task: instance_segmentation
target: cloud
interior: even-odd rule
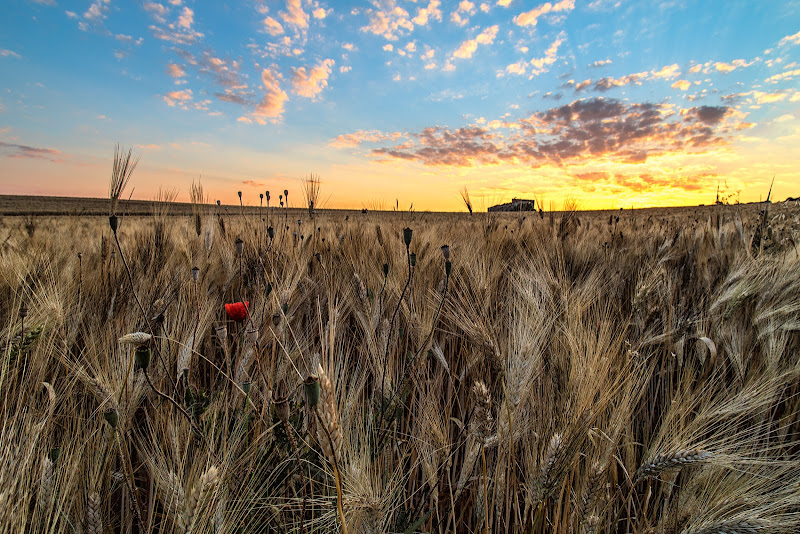
[[[155,2],[146,2],[144,5],[145,10],[149,13],[155,24],[149,26],[150,30],[157,39],[178,44],[193,44],[205,36],[193,28],[194,24],[194,12],[191,8],[186,7],[173,13],[170,8],[162,4]],[[171,15],[173,20],[169,22]]]
[[[325,19],[328,13],[324,8],[316,8],[312,13],[313,17],[316,19],[320,20]]]
[[[453,57],[456,58],[466,59],[471,58],[477,49],[479,44],[488,45],[493,43],[499,29],[499,25],[494,25],[484,30],[474,39],[464,41],[457,50],[453,53]]]
[[[270,119],[274,122],[278,120],[282,117],[284,110],[284,105],[288,98],[287,93],[281,89],[279,80],[271,70],[265,68],[262,72],[262,81],[264,88],[264,94],[260,103],[256,108],[253,114],[254,120],[260,124],[266,124],[266,119]]]
[[[564,38],[563,32],[547,49],[543,58],[535,58],[530,61],[532,68],[532,77],[548,71],[546,67],[553,64],[557,59],[558,49],[563,42]]]
[[[168,106],[173,107],[177,106],[187,110],[186,104],[192,100],[193,94],[191,89],[186,89],[184,90],[167,92],[162,98]]]
[[[722,120],[731,109],[727,106],[705,106],[705,105],[689,109],[686,114],[689,120],[694,120],[709,125],[715,125],[721,122]]]
[[[779,46],[790,45],[796,45],[800,44],[800,30],[798,32],[792,35],[786,36],[782,38],[779,42]]]
[[[264,182],[257,182],[253,180],[243,180],[241,183],[244,185],[252,187],[256,187],[260,188],[265,186],[268,185]]]
[[[365,11],[369,19],[369,23],[360,30],[382,36],[386,39],[392,41],[399,39],[399,37],[406,34],[414,30],[414,24],[410,19],[409,13],[404,9],[398,6],[394,0],[382,0],[384,1],[373,0],[376,9],[370,8]]]
[[[230,90],[226,90],[225,92],[215,92],[214,95],[218,100],[230,103],[232,103],[244,106],[250,104],[251,100],[242,94],[234,92]]]
[[[599,68],[610,64],[613,62],[609,59],[604,59],[606,60],[599,60],[592,63],[587,66],[590,68]]]
[[[171,63],[167,65],[166,72],[169,76],[174,78],[178,78],[186,76],[186,71],[178,64]]]
[[[412,20],[413,23],[419,26],[424,26],[428,24],[429,20],[434,19],[432,20],[442,21],[442,14],[440,8],[441,2],[438,0],[431,0],[427,7],[418,8],[417,15]]]
[[[549,13],[564,12],[568,12],[574,9],[574,0],[563,0],[554,4],[547,2],[529,11],[521,13],[513,18],[513,22],[519,26],[536,26],[540,17]]]
[[[308,28],[309,16],[303,9],[301,4],[301,0],[287,0],[286,4],[287,10],[280,13],[280,16],[285,23],[300,30]]]
[[[273,36],[281,35],[285,32],[281,24],[275,19],[268,15],[263,21],[264,26],[266,32]]]
[[[194,11],[188,7],[184,7],[178,19],[178,26],[185,29],[191,29],[194,21]]]
[[[727,73],[737,69],[738,68],[744,68],[752,65],[752,62],[749,63],[742,59],[736,59],[730,63],[720,62],[716,62],[713,64],[715,69],[720,72]]]
[[[54,162],[58,162],[62,160],[58,157],[62,154],[59,150],[54,149],[34,147],[26,145],[8,143],[0,141],[0,153],[3,153],[6,157],[13,158],[23,158],[48,160]]]
[[[19,59],[21,59],[21,56],[17,53],[7,49],[0,49],[0,57],[11,57]]]
[[[648,158],[665,154],[702,153],[727,143],[736,126],[726,119],[733,114],[728,106],[702,106],[674,112],[669,105],[654,103],[627,103],[619,100],[598,97],[580,100],[523,117],[515,121],[490,121],[491,129],[475,126],[452,129],[442,126],[427,127],[418,133],[406,134],[407,142],[372,149],[373,156],[380,158],[397,158],[433,166],[447,166],[466,167],[480,165],[493,165],[505,162],[539,167],[543,165],[568,165],[604,162],[631,164],[645,163]]]
[[[293,89],[294,93],[307,98],[315,99],[324,89],[328,84],[328,80],[335,62],[333,59],[326,59],[315,67],[308,69],[304,67],[293,69],[292,79]]]
[[[372,143],[398,139],[403,135],[398,132],[390,133],[386,133],[375,130],[357,130],[356,132],[345,134],[340,134],[329,142],[329,146],[340,148],[354,147],[366,143]]]
[[[679,66],[676,64],[672,64],[674,65],[664,66],[660,70],[656,71],[655,70],[651,71],[651,77],[658,79],[670,79],[679,76],[680,74]]]
[[[771,83],[777,83],[780,81],[794,78],[800,76],[800,69],[795,69],[793,70],[789,70],[772,76],[766,79],[766,82]]]
[[[693,191],[701,189],[710,180],[718,176],[713,173],[701,173],[688,176],[681,172],[660,171],[656,174],[652,173],[612,173],[605,171],[590,171],[570,175],[573,184],[587,192],[593,192],[601,189],[609,191],[624,190],[636,193],[643,193],[669,189],[680,189],[686,191]]]
[[[461,0],[458,5],[456,10],[451,13],[451,21],[460,26],[466,25],[469,21],[469,17],[475,13],[476,11],[474,3],[469,0]]]
[[[674,89],[679,89],[683,91],[685,91],[689,89],[691,85],[691,83],[685,80],[679,80],[675,82],[670,86]]]

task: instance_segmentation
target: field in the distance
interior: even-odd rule
[[[477,214],[321,212],[311,219],[307,211],[119,202],[116,238],[108,224],[109,201],[0,197],[0,349],[0,532],[682,532],[686,534],[796,532],[800,526],[800,209],[795,203],[595,212]]]

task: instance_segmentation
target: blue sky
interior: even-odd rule
[[[612,0],[409,2],[390,0],[350,3],[297,0],[283,2],[101,1],[7,0],[0,9],[0,193],[104,196],[115,142],[132,147],[142,158],[133,181],[137,198],[153,198],[160,187],[179,190],[179,198],[188,199],[189,183],[200,178],[210,197],[234,203],[239,189],[252,204],[264,190],[300,190],[300,179],[312,171],[322,177],[322,195],[330,207],[394,206],[449,210],[460,208],[459,189],[468,187],[477,208],[515,196],[536,196],[557,204],[571,196],[585,208],[712,203],[718,185],[746,202],[764,197],[774,174],[776,197],[798,196],[800,126],[800,1],[654,1]]]

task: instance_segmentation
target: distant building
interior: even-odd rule
[[[535,200],[513,198],[510,203],[501,204],[489,207],[488,212],[502,212],[525,211],[535,211]]]

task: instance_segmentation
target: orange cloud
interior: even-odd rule
[[[566,11],[570,11],[574,9],[574,0],[563,0],[552,5],[549,1],[527,12],[523,12],[513,18],[514,23],[520,26],[536,26],[540,17],[547,14],[552,13]]]
[[[179,65],[171,63],[167,65],[166,72],[170,77],[177,78],[183,77],[186,75],[186,71]]]
[[[691,85],[691,83],[686,80],[678,80],[671,85],[671,87],[675,89],[679,89],[685,91],[689,89]]]
[[[441,11],[439,7],[442,3],[438,0],[431,0],[427,7],[419,8],[416,17],[411,21],[418,26],[425,26],[430,19],[441,21],[442,17]]]
[[[590,161],[603,161],[630,164],[643,163],[653,156],[702,152],[727,143],[726,137],[734,131],[725,119],[732,113],[727,106],[702,106],[683,110],[679,116],[671,112],[667,105],[650,103],[630,104],[615,99],[591,98],[536,113],[512,123],[495,125],[499,128],[465,127],[454,130],[439,126],[428,127],[415,134],[409,134],[407,143],[371,150],[374,156],[416,161],[433,166],[469,167],[507,162],[538,167],[545,165],[570,165]]]
[[[266,119],[279,120],[284,112],[284,104],[288,99],[287,93],[281,89],[279,81],[273,73],[268,69],[262,70],[262,81],[264,88],[264,94],[262,100],[253,113],[254,120],[260,124],[266,124]]]
[[[270,35],[275,36],[283,34],[284,30],[281,24],[275,19],[268,15],[263,21],[265,29]]]
[[[186,90],[168,92],[162,97],[165,103],[171,107],[179,106],[185,109],[185,105],[193,99],[193,94],[191,89],[184,89]]]
[[[477,49],[479,44],[488,45],[493,43],[499,29],[499,25],[494,25],[483,30],[475,39],[464,41],[460,46],[453,54],[454,58],[468,59],[471,58]]]
[[[335,62],[333,59],[326,59],[318,65],[310,69],[302,67],[293,70],[292,78],[293,90],[295,93],[303,97],[315,99],[323,90],[328,84],[328,80]]]
[[[369,24],[361,28],[362,31],[368,32],[378,35],[382,35],[385,39],[393,41],[396,40],[407,32],[411,32],[414,28],[414,24],[409,18],[409,13],[404,9],[398,6],[394,0],[386,0],[380,3],[378,9],[369,8],[366,12],[369,18]]]
[[[720,72],[727,73],[737,69],[738,68],[744,68],[750,66],[754,62],[747,62],[742,59],[736,59],[730,63],[720,62],[714,62],[714,68]]]
[[[308,28],[309,15],[302,9],[301,0],[287,0],[286,4],[287,6],[287,10],[280,13],[282,20],[286,23],[298,29],[304,29]]]
[[[329,142],[329,145],[336,148],[354,147],[367,142],[378,142],[390,140],[395,140],[401,138],[402,134],[398,132],[390,133],[384,133],[377,130],[359,130],[355,132],[347,134],[341,134]]]

